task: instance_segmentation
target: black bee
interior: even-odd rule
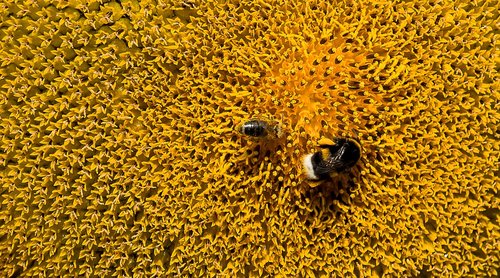
[[[336,138],[333,145],[327,144],[322,144],[319,146],[322,150],[305,156],[303,162],[307,177],[312,180],[321,180],[328,179],[332,173],[341,173],[353,167],[361,157],[361,148],[358,142],[352,139],[346,138]]]
[[[257,138],[277,138],[281,137],[281,125],[276,121],[272,121],[260,119],[250,119],[242,124],[239,128],[240,132],[245,135]]]

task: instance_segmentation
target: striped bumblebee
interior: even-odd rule
[[[307,177],[312,180],[324,180],[329,178],[331,174],[343,172],[353,167],[361,157],[361,145],[356,141],[349,138],[336,138],[330,143],[320,143],[320,151],[306,155],[303,159],[303,164]]]

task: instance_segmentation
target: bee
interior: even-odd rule
[[[250,137],[263,139],[264,138],[280,138],[282,134],[281,124],[277,121],[254,118],[245,122],[238,127],[239,131],[243,134]]]
[[[320,151],[306,155],[303,159],[303,164],[307,177],[312,180],[324,180],[329,178],[332,173],[341,173],[353,167],[361,157],[361,145],[356,141],[349,138],[337,138],[329,143],[320,143]]]

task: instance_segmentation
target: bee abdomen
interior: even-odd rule
[[[263,137],[267,136],[267,124],[265,121],[257,120],[250,120],[242,125],[241,129],[241,133],[242,133],[248,136],[257,137]]]

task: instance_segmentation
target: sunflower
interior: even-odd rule
[[[0,4],[0,179],[0,276],[129,276],[146,277],[261,276],[322,277],[384,276],[497,276],[500,265],[498,210],[499,106],[498,1],[188,1],[6,1]],[[362,148],[362,157],[355,167],[324,182],[308,182],[302,168],[302,156],[318,150],[319,141],[342,137],[356,138]],[[234,128],[252,118],[272,119],[282,124],[283,137],[252,141]]]

